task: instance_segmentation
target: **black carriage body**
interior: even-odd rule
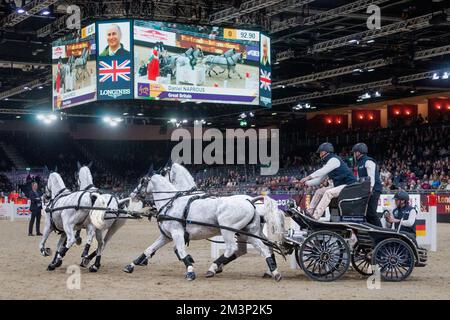
[[[417,243],[413,235],[403,232],[397,232],[391,229],[381,228],[365,223],[343,222],[324,222],[315,220],[299,212],[293,208],[289,208],[286,212],[300,227],[302,230],[306,230],[311,234],[320,231],[332,231],[345,239],[349,239],[352,233],[356,236],[359,248],[373,250],[383,241],[391,239],[392,241],[399,240],[403,242],[410,248],[414,255],[414,263],[412,267],[422,267],[426,266],[427,258],[427,250],[423,248],[418,247]]]

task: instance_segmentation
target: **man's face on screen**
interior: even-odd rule
[[[112,26],[108,29],[107,34],[107,40],[108,44],[111,49],[116,49],[119,47],[121,38],[119,29],[115,26]]]

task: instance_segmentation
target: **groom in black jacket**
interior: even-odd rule
[[[32,182],[32,189],[30,192],[29,197],[31,201],[30,209],[31,213],[31,218],[29,224],[29,236],[33,236],[32,229],[33,231],[33,226],[36,219],[36,233],[38,236],[41,235],[40,230],[40,222],[41,216],[42,202],[41,198],[42,194],[41,193],[38,189],[38,186],[36,182]]]

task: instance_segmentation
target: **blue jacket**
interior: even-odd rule
[[[417,213],[417,210],[413,207],[408,204],[408,205],[405,206],[401,208],[395,208],[393,211],[393,216],[394,214],[395,219],[399,219],[408,220],[410,212],[415,209]],[[401,226],[400,231],[404,231],[415,235],[416,233],[416,222],[414,222],[414,223],[411,227]],[[400,223],[396,223],[395,225],[396,231],[398,228]]]
[[[357,161],[357,165],[358,175],[359,178],[367,177],[368,175],[367,170],[365,166],[366,161],[370,160],[374,162],[376,166],[375,173],[375,183],[373,189],[373,191],[382,193],[382,186],[380,176],[379,168],[374,159],[366,155],[362,155]]]
[[[329,153],[329,154],[321,160],[325,163],[328,162],[331,158],[335,158],[339,160],[340,164],[341,165],[337,168],[328,173],[328,177],[333,181],[334,187],[336,187],[342,185],[347,185],[356,182],[356,179],[349,168],[341,158],[333,153]]]

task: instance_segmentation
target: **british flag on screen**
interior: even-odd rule
[[[116,82],[120,79],[127,81],[131,81],[131,76],[130,78],[131,73],[130,60],[128,59],[119,64],[117,60],[111,60],[111,64],[104,61],[99,61],[99,81],[103,83],[110,79],[112,82]]]
[[[261,73],[260,78],[260,88],[263,89],[270,91],[271,91],[271,72],[263,70],[260,70]]]

